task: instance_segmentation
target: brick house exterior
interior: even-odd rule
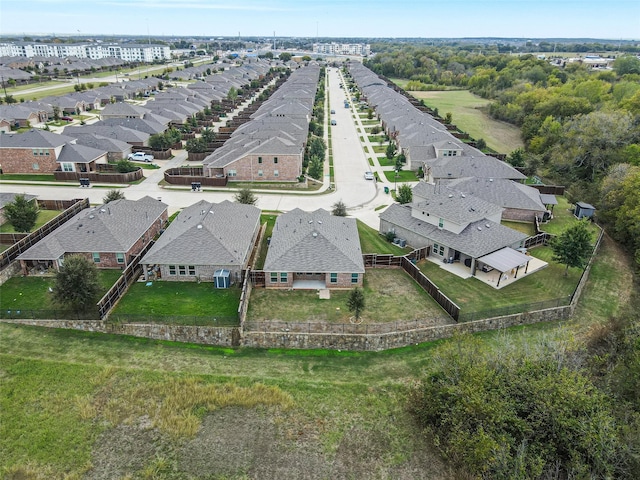
[[[160,231],[166,223],[168,216],[167,205],[148,196],[135,201],[123,199],[115,201],[93,208],[83,210],[59,228],[17,257],[21,264],[23,274],[27,275],[34,270],[58,269],[63,265],[65,257],[69,255],[81,255],[94,262],[98,268],[113,269],[124,269]]]
[[[246,156],[223,168],[223,170],[226,176],[232,181],[266,181],[275,182],[279,181],[294,182],[302,173],[302,153],[294,155],[280,155],[254,154]]]
[[[228,270],[231,282],[240,283],[243,271],[247,266],[255,247],[260,228],[260,210],[254,206],[225,201],[217,204],[202,200],[183,210],[172,222],[158,240],[142,259],[146,278],[169,281],[198,281],[213,282],[216,270]]]
[[[266,288],[315,288],[343,289],[362,286],[365,271],[356,220],[352,218],[333,216],[322,208],[312,212],[305,212],[299,209],[295,209],[287,213],[279,216],[274,227],[264,267]]]

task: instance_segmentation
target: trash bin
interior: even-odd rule
[[[388,186],[384,186],[384,190],[385,194],[388,194],[389,192],[389,188]]]

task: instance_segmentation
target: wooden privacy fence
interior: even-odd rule
[[[72,200],[72,205],[70,206],[59,215],[54,218],[41,227],[20,240],[3,252],[0,256],[0,268],[3,268],[14,260],[18,256],[39,241],[48,235],[71,218],[84,209],[89,207],[89,199],[80,199]]]
[[[203,176],[203,169],[195,167],[168,168],[164,173],[164,178],[167,183],[177,185],[190,185],[194,182],[198,182],[203,186],[226,186],[228,178],[226,176],[220,177],[209,177]]]
[[[139,264],[140,261],[155,242],[151,240],[139,254],[135,256],[127,267],[123,271],[121,275],[118,279],[105,295],[101,298],[97,305],[100,318],[104,319],[119,299],[133,282],[137,280],[142,272],[142,268]]]

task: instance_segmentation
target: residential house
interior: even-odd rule
[[[380,233],[392,232],[398,237],[406,240],[409,245],[415,248],[430,247],[431,255],[445,262],[459,262],[469,268],[471,275],[475,275],[476,269],[484,267],[483,257],[506,248],[510,251],[519,248],[528,235],[501,225],[502,207],[471,194],[462,192],[442,185],[437,185],[421,182],[413,188],[413,202],[407,205],[393,204],[380,214]]]
[[[162,229],[167,221],[167,205],[148,196],[135,201],[124,199],[118,200],[93,208],[84,209],[68,221],[17,257],[21,264],[23,274],[27,275],[34,271],[58,270],[63,264],[65,256],[79,254],[94,262],[98,268],[124,269]]]
[[[241,282],[242,271],[246,269],[257,239],[260,227],[260,210],[254,206],[224,201],[217,204],[202,200],[185,209],[175,218],[142,260],[146,277],[171,281],[200,281],[213,282],[215,271],[226,270],[232,282]]]
[[[296,208],[290,212],[280,215],[276,220],[263,269],[267,288],[303,288],[307,289],[326,288],[351,288],[362,285],[365,271],[356,220],[352,218],[331,215],[328,211],[321,209],[311,212],[306,212]]]

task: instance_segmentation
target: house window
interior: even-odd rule
[[[330,273],[330,283],[334,284],[337,283],[337,273]]]
[[[258,170],[258,176],[261,177],[263,176],[263,170]]]
[[[100,253],[94,252],[93,254],[92,252],[93,262],[96,263],[100,263]]]
[[[278,273],[276,272],[271,272],[270,275],[270,283],[277,283],[278,279]]]
[[[274,157],[274,164],[277,164],[278,162],[278,158],[276,157]]]
[[[174,265],[169,265],[168,270],[169,268],[169,275],[171,276],[175,276],[176,274],[176,266]]]
[[[178,269],[179,276],[186,276],[186,266],[182,265],[180,265],[179,264]]]
[[[262,164],[263,159],[261,158],[263,157],[258,157],[258,163],[261,164]]]
[[[39,150],[37,149],[32,149],[32,152],[34,156],[40,155],[39,154]]]
[[[32,166],[33,170],[39,170],[39,164],[37,163],[33,163]]]
[[[237,171],[233,169],[229,170],[228,170],[227,174],[229,177],[233,177],[237,176]]]
[[[287,283],[288,279],[288,275],[287,272],[281,272],[280,275],[280,282],[283,283]]]
[[[279,170],[274,170],[274,177],[278,177],[279,175]]]
[[[443,228],[444,226],[444,220],[443,218],[439,218],[438,228],[439,226],[439,228]]]
[[[352,273],[351,278],[351,283],[354,284],[358,283],[359,275],[358,273]]]
[[[72,163],[62,163],[62,170],[65,172],[72,172],[74,171],[74,167]]]
[[[124,253],[116,253],[116,259],[118,264],[124,264],[125,260],[125,257]]]
[[[434,243],[433,248],[433,253],[437,255],[443,256],[444,254],[444,246],[440,245]]]
[[[188,267],[188,272],[190,276],[195,276],[196,273],[195,266],[191,265],[189,266]]]

